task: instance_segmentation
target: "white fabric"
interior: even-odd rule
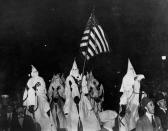
[[[50,109],[49,105],[47,101],[46,90],[45,82],[44,82],[43,78],[42,78],[38,76],[37,77],[33,77],[29,79],[27,85],[29,89],[28,91],[28,95],[32,97],[28,97],[28,101],[33,102],[33,105],[36,105],[35,100],[36,102],[36,98],[34,94],[35,92],[33,88],[38,82],[41,84],[38,86],[36,92],[38,97],[39,95],[41,98],[42,99],[43,99],[45,104],[44,109],[46,112]]]
[[[129,59],[128,62],[128,66],[126,75],[123,77],[122,83],[121,87],[120,92],[123,92],[123,94],[120,99],[120,105],[126,105],[127,101],[126,97],[127,98],[129,98],[131,95],[133,91],[134,79],[136,75],[133,67]]]
[[[78,89],[78,85],[75,83],[74,78],[70,75],[69,75],[66,80],[65,85],[65,95],[66,99],[64,107],[64,113],[66,114],[67,113],[68,114],[71,110],[70,111],[71,104],[70,106],[71,102],[71,98],[72,99],[76,96],[78,96],[80,99],[80,94]],[[72,85],[70,85],[71,82]],[[72,89],[72,93],[71,91]]]
[[[70,110],[70,107],[69,109],[71,102],[71,88],[69,82],[71,81],[69,80],[73,78],[69,76],[68,76],[65,83],[65,97],[66,99],[64,107],[64,112],[65,114],[69,114]]]
[[[122,81],[122,83],[121,87],[120,92],[125,92],[123,91],[128,90],[133,87],[132,86],[134,83],[134,78],[136,75],[135,71],[129,59],[128,58],[128,63],[127,72]]]
[[[30,105],[34,105],[35,106],[37,103],[36,103],[36,99],[37,99],[36,95],[35,95],[35,90],[33,88],[29,88],[28,90],[26,88],[24,92],[24,95],[23,95],[23,100],[25,100],[23,103],[24,106],[30,106]],[[26,100],[25,100],[26,99]]]
[[[140,85],[140,81],[144,78],[144,75],[136,75],[136,74],[132,65],[129,59],[128,62],[128,67],[126,75],[123,78],[121,87],[120,92],[123,92],[123,94],[120,98],[120,113],[122,110],[121,105],[126,105],[126,113],[124,117],[118,117],[121,119],[122,123],[120,123],[119,130],[120,131],[128,131],[134,129],[136,127],[136,123],[139,118],[138,112],[139,100]]]
[[[86,76],[84,74],[82,82],[82,93],[87,94],[88,94],[88,90],[87,85]]]
[[[77,131],[77,129],[79,118],[80,117],[83,127],[83,131],[96,131],[100,130],[100,126],[95,114],[93,111],[89,101],[86,96],[82,95],[81,98],[79,105],[79,115],[78,113],[76,105],[71,97],[69,106],[70,110],[70,111],[66,117],[67,119],[68,131]]]
[[[83,127],[83,131],[96,131],[100,130],[100,126],[95,114],[94,113],[92,109],[92,107],[89,101],[85,95],[83,94],[87,93],[86,86],[85,76],[83,77],[82,86],[83,89],[81,90],[83,91],[81,95],[80,94],[78,89],[78,85],[75,83],[74,78],[70,75],[69,75],[66,80],[65,87],[65,93],[66,99],[64,107],[64,113],[68,115],[66,115],[67,121],[68,131],[77,131],[77,129],[79,118],[80,117]],[[78,112],[76,104],[75,104],[73,99],[75,96],[79,96],[80,100],[79,105],[79,114]]]
[[[127,73],[123,78],[121,87],[120,92],[124,92],[130,90],[132,87],[134,83],[134,76],[130,75],[132,74]]]
[[[128,63],[127,72],[128,72],[132,73],[132,75],[136,75],[136,73],[131,63],[130,59],[128,59]]]
[[[36,68],[32,65],[31,64],[32,68],[31,76],[34,77],[38,76],[38,72]]]
[[[66,115],[67,120],[67,124],[68,130],[70,130],[71,131],[75,125],[77,125],[79,115],[78,117],[78,115],[76,106],[73,100],[74,96],[74,95],[73,96],[72,98],[72,93],[71,91],[73,89],[75,90],[72,92],[76,92],[77,93],[73,93],[74,94],[78,94],[77,97],[79,94],[79,91],[78,93],[74,87],[78,87],[76,86],[78,85],[74,86],[75,84],[74,78],[70,75],[72,75],[72,71],[69,76],[66,78],[65,85],[65,95],[66,99],[64,107],[64,112]]]
[[[92,111],[92,107],[88,99],[85,95],[82,94],[80,104],[80,116],[82,121],[83,127],[83,131],[97,131],[101,129],[100,126],[99,122],[93,110]]]
[[[42,77],[38,76],[39,75],[35,73],[35,75],[34,75],[28,80],[27,85],[29,89],[27,92],[28,93],[28,97],[25,101],[24,104],[28,104],[26,106],[28,107],[30,105],[35,104],[35,108],[38,107],[36,111],[35,112],[35,122],[38,122],[40,124],[41,130],[42,131],[56,131],[56,126],[55,126],[51,112],[50,113],[50,118],[47,113],[50,109],[49,102],[47,101],[46,90],[46,86],[44,81]],[[39,83],[39,87],[38,85],[37,88],[36,92],[35,91],[33,88],[37,83]],[[32,115],[28,110],[26,114],[32,116]],[[26,94],[26,90],[25,89],[24,97],[25,99]],[[35,96],[35,92],[36,94]]]
[[[80,92],[79,94],[78,86],[75,82],[74,78],[72,76],[68,76],[66,82],[66,87],[70,89],[71,91],[72,89],[72,94],[71,95],[73,99],[75,96],[81,97],[80,96]],[[71,82],[71,86],[70,84]],[[66,91],[66,93],[67,93],[67,92]]]
[[[79,69],[78,68],[75,60],[74,60],[72,68],[70,72],[70,75],[74,77],[79,80],[81,77],[79,73]]]

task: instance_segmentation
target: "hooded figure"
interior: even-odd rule
[[[26,106],[30,109],[27,111],[27,115],[33,116],[33,117],[38,124],[39,122],[41,129],[41,131],[51,131],[56,129],[55,125],[54,124],[50,109],[49,102],[47,100],[46,91],[46,87],[45,82],[43,78],[39,76],[39,74],[36,68],[32,65],[32,67],[31,78],[28,80],[27,85],[28,88],[27,91],[25,90],[23,98],[24,100],[24,106]],[[26,99],[25,97],[26,95]]]
[[[70,72],[70,76],[71,76],[78,80],[78,81],[81,80],[81,75],[79,74],[79,70],[77,66],[76,61],[74,60],[72,68]]]
[[[74,61],[70,74],[66,79],[65,86],[65,91],[66,99],[64,107],[64,112],[66,116],[67,120],[67,124],[68,128],[69,131],[76,131],[81,129],[84,131],[96,131],[100,129],[100,127],[97,123],[95,126],[96,119],[96,117],[93,113],[92,108],[89,101],[85,95],[86,94],[88,93],[87,87],[87,83],[86,78],[84,75],[81,82],[81,76],[78,69],[75,61]],[[92,122],[92,124],[89,123]]]
[[[69,75],[66,79],[65,86],[65,93],[66,97],[70,97],[70,95],[71,93],[71,97],[74,99],[76,96],[80,97],[79,88],[78,90],[78,85],[81,79],[81,74],[80,76],[79,71],[75,60],[73,63],[73,65]],[[71,92],[72,90],[72,94]]]
[[[64,107],[64,112],[67,119],[67,126],[68,130],[73,131],[77,130],[78,123],[79,119],[79,105],[80,97],[79,88],[79,84],[78,86],[81,77],[80,76],[78,68],[75,59],[72,66],[72,68],[69,75],[66,79],[65,84],[65,95],[66,99]]]
[[[31,78],[28,80],[27,85],[27,89],[26,87],[23,95],[23,102],[24,100],[23,105],[26,106],[33,106],[37,105],[37,101],[36,103],[37,99],[36,92],[35,88],[36,88],[35,84],[33,80],[34,77],[38,76],[38,72],[34,66],[32,65],[31,64],[32,69],[31,74]]]
[[[126,105],[127,103],[127,97],[128,99],[131,95],[133,90],[134,81],[134,77],[135,79],[136,74],[132,65],[129,59],[128,60],[128,66],[126,75],[123,77],[122,83],[121,87],[120,92],[123,92],[123,94],[121,98],[120,99],[120,105]]]
[[[140,86],[140,82],[144,77],[144,75],[136,75],[136,74],[132,65],[129,59],[128,60],[128,66],[126,75],[123,78],[121,87],[120,92],[123,92],[123,94],[120,99],[120,117],[122,121],[122,122],[119,129],[121,131],[128,131],[134,129],[136,125],[137,120],[139,119],[138,110],[139,102]],[[124,125],[122,124],[123,122],[124,124]]]

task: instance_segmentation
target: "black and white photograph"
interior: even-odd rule
[[[168,1],[164,0],[65,0],[1,0],[0,3],[0,131],[168,131],[168,113],[167,109],[168,95],[168,10]]]

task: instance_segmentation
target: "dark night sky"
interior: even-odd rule
[[[160,55],[168,55],[168,18],[167,14],[168,8],[168,2],[165,0],[131,0],[127,1],[123,0],[6,0],[0,2],[0,56],[1,60],[0,65],[0,86],[1,92],[23,88],[27,79],[27,75],[30,71],[29,67],[30,63],[35,65],[43,77],[47,80],[51,77],[53,73],[62,72],[66,74],[69,73],[74,57],[76,57],[79,68],[82,69],[82,59],[79,54],[79,45],[81,37],[87,21],[90,15],[93,5],[95,6],[95,14],[99,22],[102,26],[105,32],[108,37],[112,52],[111,54],[106,54],[93,58],[88,64],[88,69],[92,69],[96,76],[109,88],[113,88],[110,82],[121,78],[116,75],[116,72],[120,70],[121,74],[125,74],[127,63],[127,58],[130,58],[137,73],[144,73],[147,78],[153,78],[161,68],[161,62]]]

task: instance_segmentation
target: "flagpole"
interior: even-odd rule
[[[87,54],[89,41],[88,39],[87,44],[87,48],[84,60],[82,72],[81,83],[80,82],[81,86],[82,88],[82,82],[84,75],[85,68],[87,59]],[[90,33],[91,31],[89,27],[89,29],[89,35],[90,37]]]
[[[86,65],[87,54],[86,52],[85,57],[83,65],[82,74],[82,79],[83,79],[85,67]],[[87,48],[88,48],[88,47],[87,46]]]
[[[84,72],[86,64],[87,56],[88,47],[89,43],[89,39],[87,42],[87,50],[85,56],[83,67],[82,74],[82,79],[80,79],[83,80]],[[100,118],[98,114],[99,113],[96,113],[93,109],[94,114],[95,112],[96,118],[97,118],[100,125],[101,127],[101,123]],[[94,14],[95,10],[95,8],[94,6],[90,17],[91,18],[92,18]],[[89,31],[89,36],[90,38],[91,27],[92,27],[90,24]],[[93,27],[95,27],[95,23],[91,23],[93,24]],[[94,35],[95,37],[95,33],[94,31]],[[81,81],[81,85],[82,85],[82,81]],[[94,39],[95,39],[95,38],[94,37]]]

